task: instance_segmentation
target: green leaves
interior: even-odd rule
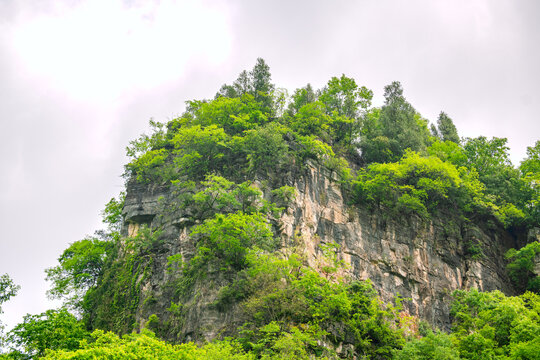
[[[80,341],[90,337],[83,324],[65,309],[58,310],[50,310],[38,315],[26,315],[21,323],[15,326],[9,333],[9,340],[13,350],[19,350],[27,356],[36,357],[44,356],[47,351],[54,350],[75,350],[79,348]]]
[[[457,345],[461,358],[469,359],[499,358],[504,359],[509,357],[519,359],[523,358],[517,355],[530,353],[537,347],[540,331],[540,297],[532,293],[528,293],[515,297],[507,297],[498,291],[481,293],[474,289],[469,291],[456,291],[453,295],[455,299],[451,309],[451,314],[453,318],[453,342]]]
[[[237,360],[254,360],[253,355],[244,353],[235,341],[222,341],[199,347],[192,343],[177,345],[172,345],[156,338],[150,330],[144,330],[139,334],[126,335],[122,338],[111,332],[105,332],[101,330],[96,330],[91,335],[93,340],[81,342],[81,348],[77,350],[59,350],[48,352],[44,359],[56,360],[95,359],[102,359],[129,360],[133,359],[148,360]]]
[[[265,254],[258,251],[250,251],[247,256],[249,265],[244,272],[248,277],[243,283],[246,298],[243,304],[248,321],[243,327],[241,341],[247,349],[263,356],[289,356],[285,349],[294,350],[296,356],[332,355],[332,347],[323,345],[329,342],[336,344],[346,342],[354,344],[354,351],[357,356],[389,356],[392,349],[399,347],[403,342],[401,330],[397,328],[393,310],[384,306],[378,301],[375,291],[369,282],[348,282],[342,275],[344,266],[334,257],[335,246],[331,245],[322,248],[323,256],[318,267],[308,267],[299,254],[294,252],[286,257],[276,254]],[[288,344],[288,347],[281,348],[280,344]],[[321,274],[321,270],[326,271],[325,275]]]
[[[540,276],[533,272],[537,256],[540,254],[540,242],[535,241],[518,250],[510,249],[506,254],[506,258],[511,261],[507,266],[507,269],[512,280],[520,289],[532,291],[536,293],[540,293]]]
[[[9,276],[8,274],[4,274],[0,276],[0,315],[2,312],[1,304],[9,300],[11,297],[15,296],[20,288],[20,286],[16,285],[13,281]]]
[[[58,260],[60,264],[55,267],[46,269],[47,279],[52,282],[52,288],[47,292],[51,298],[64,298],[68,306],[73,307],[79,307],[82,299],[89,288],[94,287],[102,273],[107,256],[112,247],[112,243],[95,238],[88,238],[72,243],[62,254]]]
[[[474,173],[470,174],[463,169],[459,169],[451,163],[443,162],[439,157],[423,157],[414,152],[408,152],[398,163],[374,164],[370,165],[366,170],[360,172],[357,179],[354,183],[354,190],[357,201],[378,205],[382,205],[397,212],[412,212],[426,217],[435,210],[442,207],[458,208],[462,211],[469,211],[474,207],[481,207],[483,203],[478,200],[484,198],[482,184],[474,177]]]
[[[326,105],[329,113],[335,112],[339,115],[345,116],[349,118],[356,118],[359,114],[359,108],[366,109],[371,105],[371,101],[373,96],[373,92],[364,87],[359,88],[354,79],[342,75],[340,78],[334,77],[328,81],[326,87],[322,89],[319,100]]]
[[[246,263],[246,254],[248,249],[255,246],[262,249],[270,250],[274,248],[276,244],[273,239],[273,235],[264,217],[260,213],[246,214],[240,212],[231,214],[218,214],[212,219],[207,220],[202,224],[195,227],[192,232],[192,235],[198,237],[198,247],[207,247],[212,255],[211,259],[223,261],[226,268],[230,267],[237,270],[244,268]]]

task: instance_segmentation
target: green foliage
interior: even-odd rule
[[[528,290],[536,293],[540,293],[540,276],[533,272],[536,258],[540,255],[540,242],[536,241],[525,246],[518,250],[510,249],[506,254],[506,258],[512,261],[507,265],[507,269],[512,280],[521,290]]]
[[[459,145],[460,139],[457,130],[451,118],[445,113],[441,112],[439,115],[437,122],[438,128],[438,132],[442,141],[446,142],[447,141],[453,142]]]
[[[300,108],[294,116],[290,118],[289,126],[298,134],[304,136],[315,135],[322,139],[329,141],[330,139],[331,126],[332,118],[326,114],[326,107],[322,102],[318,101],[308,103]]]
[[[538,226],[540,223],[540,141],[537,141],[534,147],[527,147],[527,158],[523,160],[519,168],[522,175],[522,182],[527,185],[522,187],[522,191],[527,193],[523,202],[523,209],[528,217],[528,222],[534,226]]]
[[[16,285],[7,273],[0,276],[0,314],[4,313],[2,309],[2,304],[7,301],[12,297],[15,296],[20,288],[20,286]],[[4,331],[4,326],[0,320],[0,360],[2,357],[2,350],[4,346],[4,340],[5,342],[4,336],[3,329]]]
[[[443,161],[449,162],[457,166],[463,166],[466,164],[467,158],[462,147],[457,143],[450,141],[445,141],[435,140],[427,149],[427,151],[430,156],[435,156],[439,158]]]
[[[306,87],[302,88],[296,89],[289,104],[288,111],[291,116],[295,115],[303,106],[316,101],[317,97],[311,85],[307,83]]]
[[[385,87],[385,104],[379,112],[368,113],[367,126],[363,131],[360,140],[360,148],[362,153],[362,157],[366,163],[377,162],[384,162],[397,161],[404,155],[406,150],[408,149],[418,152],[424,152],[429,142],[430,134],[427,126],[427,122],[418,115],[412,105],[406,101],[403,95],[403,90],[399,82],[395,82]]]
[[[272,194],[276,204],[279,206],[288,206],[294,199],[296,195],[296,188],[291,186],[283,186],[279,188],[272,190]]]
[[[532,357],[522,356],[528,353],[532,354],[534,349],[538,349],[538,342],[540,338],[540,297],[530,292],[518,297],[507,297],[498,291],[481,293],[474,289],[470,291],[455,291],[453,295],[455,300],[452,305],[451,310],[453,329],[452,337],[462,359],[516,358],[521,359],[534,359],[537,354]]]
[[[150,118],[149,124],[152,130],[152,135],[143,134],[137,139],[130,142],[130,145],[126,149],[126,154],[129,158],[134,159],[138,158],[147,152],[152,150],[163,146],[165,142],[165,133],[164,124],[155,121]]]
[[[277,173],[290,162],[290,158],[288,146],[283,137],[284,129],[275,123],[273,123],[266,126],[244,132],[244,136],[241,141],[242,147],[241,151],[246,155],[247,165],[246,170],[248,174],[252,174],[259,173],[265,175],[272,173]]]
[[[245,312],[250,320],[243,327],[241,341],[246,348],[262,356],[285,356],[298,356],[302,358],[315,354],[332,353],[332,348],[322,345],[325,341],[335,344],[346,342],[353,344],[356,355],[371,356],[389,356],[393,348],[401,347],[403,340],[403,336],[395,321],[395,309],[391,307],[384,307],[378,300],[370,282],[348,282],[338,274],[341,268],[335,258],[329,256],[322,266],[326,272],[324,276],[317,270],[304,265],[301,257],[294,253],[285,258],[252,250],[248,255],[249,266],[245,271],[249,279],[245,284],[246,299],[244,303]],[[275,347],[282,342],[289,344],[288,348],[294,355],[280,353]]]
[[[342,75],[341,78],[333,77],[322,90],[318,100],[325,104],[327,109],[330,114],[335,111],[338,115],[342,115],[351,118],[356,118],[358,115],[359,108],[366,109],[370,106],[373,95],[372,91],[364,87],[359,88],[354,79]]]
[[[93,341],[83,341],[79,350],[58,350],[48,352],[44,359],[57,360],[80,359],[94,359],[98,360],[113,359],[168,360],[243,360],[255,360],[252,355],[244,353],[234,341],[222,341],[199,347],[192,343],[177,345],[172,345],[160,340],[149,330],[145,330],[139,334],[126,335],[121,338],[113,333],[97,330],[92,333]]]
[[[174,148],[173,152],[176,156],[173,161],[177,170],[191,178],[198,179],[202,179],[206,174],[223,169],[225,162],[225,154],[227,150],[228,137],[224,130],[216,125],[211,125],[206,127],[196,126],[184,127],[178,130],[174,137],[172,138],[171,143]]]
[[[136,175],[137,181],[142,182],[158,181],[162,176],[162,167],[165,163],[168,154],[165,149],[158,149],[154,150],[150,150],[146,152],[139,157],[135,159],[130,163],[126,165],[126,169],[130,175]]]
[[[245,70],[240,73],[236,81],[232,85],[223,85],[219,92],[216,94],[215,98],[218,99],[221,97],[234,98],[245,96],[247,94],[251,95],[264,111],[268,113],[272,110],[273,102],[272,93],[274,92],[275,86],[271,82],[271,76],[269,67],[262,58],[258,58],[254,67],[249,73]]]
[[[517,192],[519,191],[519,177],[518,172],[512,165],[510,161],[508,152],[509,148],[506,146],[507,138],[495,138],[489,140],[482,136],[474,139],[466,139],[464,146],[464,151],[467,158],[467,166],[474,169],[478,172],[480,180],[485,184],[487,193],[509,202],[517,202],[518,198]]]
[[[84,296],[89,289],[95,286],[103,272],[104,265],[112,247],[112,243],[95,237],[91,237],[72,243],[58,259],[59,265],[46,269],[47,280],[52,282],[52,288],[48,291],[48,295],[52,298],[64,299],[66,305],[73,308],[80,308]]]
[[[112,257],[100,279],[99,285],[86,293],[82,307],[85,322],[93,329],[100,328],[113,330],[118,333],[127,333],[133,331],[137,326],[135,322],[135,313],[141,301],[141,285],[147,277],[151,268],[152,258],[150,253],[140,253],[135,243],[132,241],[125,253],[120,256],[116,254]]]
[[[161,342],[148,330],[121,338],[111,333],[95,332],[92,340],[82,342],[81,348],[54,344],[28,350],[43,354],[47,346],[53,349],[46,358],[296,359],[329,358],[345,357],[349,358],[448,359],[535,358],[539,352],[538,298],[530,292],[518,298],[507,298],[498,293],[458,292],[452,309],[454,334],[422,332],[422,339],[397,316],[401,300],[394,306],[382,304],[369,282],[352,282],[342,274],[347,272],[334,244],[321,245],[318,259],[309,267],[298,249],[289,248],[273,253],[278,244],[278,215],[295,197],[295,187],[281,185],[294,182],[315,163],[338,178],[345,196],[359,206],[380,207],[387,216],[417,215],[425,219],[436,213],[456,215],[449,220],[448,228],[460,228],[452,219],[469,217],[481,222],[494,216],[513,230],[540,224],[540,142],[527,150],[528,156],[517,171],[510,163],[505,139],[465,139],[462,146],[452,120],[442,112],[429,134],[428,123],[406,100],[400,83],[395,82],[385,87],[385,104],[380,108],[370,108],[373,93],[346,76],[333,77],[322,90],[315,92],[310,85],[295,91],[287,108],[287,91],[273,86],[268,65],[260,58],[251,71],[243,71],[232,85],[224,85],[213,100],[188,100],[186,113],[164,125],[151,120],[152,133],[133,141],[127,149],[130,161],[125,170],[130,184],[169,186],[171,195],[161,201],[163,219],[181,209],[180,226],[186,228],[196,251],[173,254],[159,231],[139,224],[136,236],[121,238],[123,194],[107,203],[103,216],[108,230],[70,245],[59,259],[59,265],[46,271],[53,284],[50,295],[63,298],[78,310],[89,328],[102,328],[125,334],[145,326],[168,338],[178,338],[190,311],[203,303],[193,291],[213,273],[212,283],[220,287],[216,301],[209,306],[220,311],[241,308],[243,329],[229,329],[241,342],[221,341],[200,347],[190,344],[175,346]],[[165,277],[171,281],[162,290],[172,303],[164,317],[149,313],[158,296],[141,289],[155,267],[153,261],[159,253],[169,255]],[[532,263],[539,250],[534,244],[508,254],[510,276],[524,288],[539,289],[538,277],[531,280]],[[51,325],[56,312],[32,318],[18,332],[39,328],[35,325],[47,320]],[[0,303],[14,294],[14,285],[2,277],[0,284]],[[463,244],[470,258],[483,256],[478,241]],[[134,323],[142,311],[149,321]],[[69,328],[60,321],[54,329]],[[406,345],[404,333],[411,336]],[[265,190],[266,200],[258,184]]]
[[[218,213],[224,214],[238,212],[249,214],[258,213],[258,212],[269,215],[277,214],[281,209],[277,208],[271,203],[262,198],[262,192],[249,181],[237,184],[220,176],[212,175],[208,175],[205,181],[201,181],[202,189],[192,196],[192,203],[194,215],[194,220],[204,220],[212,217]]]
[[[83,324],[65,309],[58,310],[49,310],[38,315],[27,315],[23,317],[23,322],[17,325],[9,332],[8,339],[12,348],[13,352],[11,356],[21,358],[31,358],[44,356],[48,350],[75,350],[79,348],[79,344],[81,340],[89,338],[89,334],[86,330]]]
[[[12,297],[15,296],[20,288],[20,286],[16,285],[13,281],[9,276],[8,274],[4,274],[0,276],[0,314],[3,313],[2,309],[1,304],[7,301]]]
[[[117,198],[119,199],[113,198],[106,204],[104,209],[101,214],[103,223],[107,224],[108,229],[111,235],[114,239],[118,239],[122,224],[123,217],[122,216],[122,211],[124,206],[125,198],[125,192],[121,192]]]
[[[469,172],[464,168],[458,168],[452,164],[444,161],[437,157],[423,157],[414,152],[408,152],[398,163],[374,164],[370,165],[366,170],[360,171],[358,177],[353,183],[356,201],[379,206],[381,205],[398,213],[415,213],[425,218],[435,210],[442,207],[466,212],[487,206],[483,190],[483,185],[477,180],[475,172]]]
[[[540,140],[535,143],[534,147],[527,147],[527,158],[522,161],[520,165],[520,170],[523,175],[530,175],[538,177],[540,173]]]
[[[197,125],[204,127],[215,125],[223,129],[226,133],[231,135],[240,134],[246,130],[252,129],[267,122],[268,118],[268,113],[264,111],[257,102],[253,95],[245,94],[241,96],[232,98],[226,97],[219,97],[212,101],[192,101],[188,102],[188,110],[192,118],[173,120],[178,126],[177,130],[183,126],[192,125]]]
[[[394,359],[399,360],[429,360],[433,359],[442,360],[455,360],[460,359],[459,354],[452,341],[450,336],[442,332],[432,333],[434,332],[430,332],[425,336],[418,339],[414,338],[407,342],[402,350],[395,350],[394,355]]]
[[[276,244],[273,239],[273,235],[263,215],[258,213],[250,214],[246,214],[240,212],[229,214],[217,214],[214,218],[206,220],[200,225],[193,228],[192,235],[198,239],[197,244],[199,251],[204,251],[205,258],[215,260],[222,261],[225,269],[231,268],[237,270],[239,270],[245,267],[247,249],[254,246],[267,250],[273,249]]]

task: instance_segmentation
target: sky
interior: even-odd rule
[[[124,148],[142,132],[147,132],[149,119],[165,122],[182,113],[186,100],[212,98],[222,84],[232,82],[243,69],[251,69],[260,56],[270,65],[274,84],[292,91],[309,83],[319,89],[333,76],[347,75],[375,92],[374,105],[381,106],[384,86],[396,80],[402,83],[406,99],[425,117],[435,122],[439,112],[444,111],[453,119],[462,137],[507,137],[511,158],[516,166],[525,156],[526,147],[540,140],[540,21],[540,2],[535,0],[345,1],[269,1],[247,0],[230,1],[48,0],[33,1],[0,0],[0,274],[8,273],[21,288],[19,295],[4,305],[0,319],[9,327],[21,321],[25,313],[35,314],[60,305],[47,299],[44,269],[57,265],[57,258],[68,245],[103,227],[99,216],[106,203],[124,189],[123,166],[127,161]]]

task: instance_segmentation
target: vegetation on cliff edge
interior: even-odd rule
[[[509,275],[523,295],[508,298],[499,292],[456,291],[451,309],[453,331],[448,334],[433,329],[404,312],[398,295],[393,304],[382,304],[370,282],[350,281],[336,244],[323,244],[317,249],[322,255],[318,267],[308,266],[300,235],[284,246],[279,235],[279,217],[295,196],[295,190],[285,179],[296,179],[312,166],[322,167],[340,184],[351,206],[363,207],[393,217],[417,217],[422,221],[452,213],[448,221],[479,222],[488,227],[523,233],[540,225],[540,141],[527,149],[527,157],[517,169],[510,161],[505,138],[460,138],[452,119],[443,111],[432,125],[406,99],[400,82],[394,82],[384,88],[385,103],[380,107],[372,107],[373,92],[345,75],[331,78],[323,88],[316,90],[309,84],[290,95],[272,83],[268,65],[260,58],[251,71],[243,71],[231,85],[224,84],[212,100],[188,100],[185,113],[165,124],[150,121],[152,131],[131,142],[126,151],[131,161],[124,167],[127,186],[158,186],[169,189],[171,197],[161,199],[159,217],[173,216],[178,208],[183,209],[182,226],[194,247],[189,257],[182,253],[170,254],[162,291],[172,300],[166,319],[152,313],[144,324],[136,323],[136,315],[157,300],[143,285],[154,271],[155,255],[171,251],[157,219],[134,222],[131,234],[122,217],[125,194],[109,201],[102,216],[108,228],[71,245],[59,256],[59,264],[45,271],[52,284],[49,296],[64,299],[64,308],[28,316],[5,337],[11,350],[0,358],[91,359],[95,358],[186,359],[324,359],[347,358],[386,359],[538,359],[540,326],[539,278],[534,272],[534,262],[540,251],[536,240],[507,254]],[[235,307],[238,318],[228,335],[206,345],[195,345],[180,336],[186,313],[196,305],[197,285],[210,278],[219,280],[219,292],[212,306],[223,313]],[[0,304],[15,294],[16,288],[8,277],[0,278]]]

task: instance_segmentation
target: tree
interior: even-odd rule
[[[79,348],[80,341],[84,339],[88,339],[90,335],[79,320],[65,309],[47,311],[37,315],[28,315],[24,316],[23,322],[15,326],[9,333],[9,342],[14,351],[22,353],[27,358],[41,357],[45,355],[46,350],[75,350]]]
[[[249,248],[253,246],[267,250],[272,250],[275,245],[275,241],[265,218],[260,213],[246,214],[240,212],[229,214],[218,214],[212,219],[205,220],[201,225],[196,226],[193,230],[192,235],[199,237],[198,244],[200,252],[211,254],[214,261],[221,261],[225,265],[225,269],[231,268],[236,270],[240,270],[246,266],[246,254]]]
[[[536,259],[540,253],[540,242],[534,241],[518,250],[510,249],[505,256],[511,261],[507,266],[510,277],[514,283],[519,289],[532,291],[536,293],[540,293],[540,276],[534,272],[535,262]]]
[[[48,352],[44,359],[55,360],[96,359],[105,359],[128,360],[134,359],[147,360],[170,360],[174,359],[207,360],[225,359],[230,360],[256,360],[252,354],[246,354],[236,342],[225,340],[215,342],[199,347],[193,343],[186,343],[178,345],[173,345],[160,340],[150,330],[145,329],[139,334],[135,333],[121,337],[111,332],[105,332],[101,330],[97,330],[92,333],[92,341],[83,341],[79,350],[57,350]]]
[[[236,98],[240,97],[245,94],[252,93],[252,85],[249,73],[244,69],[239,75],[237,79],[230,85],[224,84],[215,96],[215,100],[216,99],[220,98],[218,97]]]
[[[246,94],[250,94],[254,97],[256,102],[260,103],[262,108],[269,112],[272,108],[273,103],[272,94],[275,88],[274,84],[271,83],[271,77],[270,68],[262,58],[258,58],[254,67],[249,73],[245,70],[240,73],[238,77],[232,85],[223,85],[215,96],[215,100],[221,97],[236,98],[241,97]]]
[[[437,122],[438,126],[438,130],[441,137],[442,141],[451,141],[457,143],[460,141],[458,133],[456,128],[451,118],[445,113],[441,112],[439,115]]]
[[[9,276],[8,274],[3,274],[0,278],[0,314],[2,313],[2,309],[1,304],[9,300],[11,297],[15,296],[20,288],[20,286],[16,285],[13,281]]]
[[[271,76],[269,67],[262,58],[258,58],[254,67],[249,74],[251,80],[252,88],[251,92],[255,99],[257,101],[263,104],[267,108],[271,108],[272,104],[272,99],[270,95],[274,91],[275,87],[271,82]]]
[[[535,143],[534,147],[527,147],[526,154],[527,152],[527,158],[522,161],[519,168],[523,176],[529,175],[534,177],[538,180],[540,180],[540,140]]]
[[[459,352],[462,359],[537,359],[539,354],[540,324],[538,320],[540,315],[540,297],[530,292],[514,297],[506,296],[499,291],[480,292],[474,288],[469,291],[456,290],[453,294],[454,300],[451,306],[452,333],[453,343]],[[529,354],[533,356],[515,356],[518,354]]]
[[[112,247],[112,243],[94,237],[91,237],[72,243],[62,254],[58,259],[60,265],[46,269],[47,280],[52,282],[52,288],[47,292],[51,298],[64,298],[67,306],[79,309],[82,301],[87,291],[96,285],[99,278],[102,273],[103,269],[108,253]]]
[[[423,119],[407,101],[403,95],[403,90],[400,82],[394,82],[385,87],[385,103],[379,112],[372,112],[368,113],[364,122],[365,129],[362,132],[360,139],[360,147],[363,159],[365,163],[376,162],[391,162],[399,160],[405,153],[406,148],[417,152],[424,153],[430,137],[430,132],[427,125],[427,120]]]
[[[7,301],[12,297],[15,296],[20,288],[20,286],[16,285],[7,273],[0,276],[0,314],[4,313],[2,309],[2,304]],[[1,354],[3,346],[4,339],[4,335],[3,330],[4,330],[4,326],[0,320],[0,354]]]
[[[382,135],[388,138],[393,145],[394,150],[393,159],[397,161],[404,153],[405,149],[410,149],[414,151],[420,152],[424,150],[429,136],[429,132],[426,127],[424,130],[418,120],[420,120],[415,110],[410,103],[408,103],[403,95],[403,90],[399,82],[395,82],[385,87],[385,104],[381,110],[380,120],[382,127]]]
[[[424,337],[419,339],[414,338],[406,343],[403,349],[394,352],[395,358],[397,360],[429,360],[433,359],[444,360],[459,360],[459,353],[453,344],[450,336],[442,332],[435,333],[431,332]]]
[[[354,79],[346,77],[344,74],[339,78],[333,76],[322,90],[319,100],[326,105],[328,113],[331,114],[335,111],[339,115],[345,116],[354,119],[358,117],[359,113],[359,108],[366,110],[371,105],[371,101],[373,96],[373,92],[365,87],[361,87],[359,88]]]
[[[295,90],[288,108],[289,113],[291,116],[296,114],[303,106],[314,102],[318,99],[310,83],[308,83],[305,87],[301,88]]]
[[[523,160],[519,168],[521,173],[523,182],[527,185],[524,188],[528,195],[524,203],[524,208],[528,215],[529,224],[540,224],[540,141],[537,141],[534,147],[527,147],[527,158]]]
[[[518,170],[513,167],[509,157],[507,142],[507,138],[499,138],[495,137],[489,140],[485,137],[481,136],[473,139],[467,138],[463,147],[466,158],[466,166],[471,169],[475,169],[478,172],[480,181],[486,185],[486,192],[495,198],[495,204],[501,207],[507,204],[513,204],[523,209],[527,194],[523,191],[525,184],[521,178]]]

